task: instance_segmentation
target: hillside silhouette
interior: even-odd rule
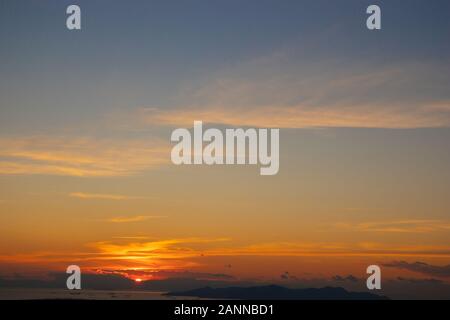
[[[249,300],[253,299],[258,300],[262,299],[273,300],[383,300],[387,299],[386,297],[366,292],[350,292],[340,287],[309,288],[301,289],[292,289],[274,285],[267,286],[245,287],[238,287],[216,288],[207,287],[186,291],[170,292],[166,295],[173,296],[180,296],[217,299],[240,299]]]

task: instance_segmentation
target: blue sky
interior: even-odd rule
[[[266,59],[281,52],[287,56],[281,61],[258,67],[265,75],[293,69],[299,78],[308,66],[307,76],[326,74],[335,67],[338,74],[347,69],[377,70],[385,67],[424,64],[426,85],[420,81],[398,88],[399,96],[415,95],[448,98],[447,89],[448,77],[436,75],[435,69],[448,74],[450,23],[448,16],[450,4],[446,1],[377,1],[382,9],[382,31],[370,32],[365,27],[365,9],[370,1],[272,1],[198,1],[188,2],[166,1],[77,1],[82,10],[82,32],[71,32],[65,29],[65,8],[71,1],[3,1],[1,10],[0,53],[1,64],[0,95],[2,122],[2,130],[27,129],[33,122],[33,128],[46,128],[50,124],[99,117],[116,109],[127,110],[142,107],[172,108],[196,103],[192,92],[225,75],[230,78],[240,77],[243,70],[256,59]]]

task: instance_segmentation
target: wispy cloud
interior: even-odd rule
[[[89,193],[77,192],[73,192],[68,195],[71,197],[82,199],[90,200],[90,199],[111,200],[125,200],[142,199],[143,197],[132,196],[116,194],[107,194]]]
[[[229,241],[229,238],[180,238],[157,240],[151,240],[145,237],[137,236],[139,237],[117,237],[112,241],[99,241],[86,244],[82,250],[78,251],[42,251],[12,254],[6,255],[0,255],[0,260],[4,266],[8,264],[13,265],[17,264],[23,266],[42,266],[47,270],[58,270],[67,266],[67,261],[82,264],[86,270],[109,269],[121,269],[126,268],[155,270],[180,270],[198,266],[198,262],[195,262],[193,258],[199,258],[204,250],[208,250],[209,246],[219,243]]]
[[[122,176],[135,174],[147,169],[157,167],[168,162],[168,154],[170,147],[169,143],[156,139],[141,140],[125,139],[106,139],[90,137],[75,138],[42,136],[22,137],[0,137],[0,174],[14,175],[33,174],[57,175],[87,177],[106,176]]]
[[[415,111],[407,110],[400,111],[393,108],[381,108],[376,105],[370,105],[354,107],[352,106],[312,108],[306,105],[298,105],[294,106],[235,107],[186,108],[178,110],[167,110],[147,109],[141,110],[148,122],[154,124],[177,126],[191,126],[194,120],[201,120],[207,123],[235,126],[287,128],[343,127],[370,128],[410,128],[433,127],[444,127],[450,125],[450,114],[432,113],[427,109],[433,105],[420,106]]]
[[[149,237],[147,236],[115,236],[117,237],[113,237],[113,239],[128,240],[142,240],[149,239]]]
[[[340,282],[352,282],[354,283],[359,281],[360,280],[356,277],[352,275],[344,276],[338,275],[334,275],[332,278],[333,281]]]
[[[106,220],[109,222],[116,223],[121,223],[136,222],[145,221],[151,219],[155,219],[164,218],[167,216],[153,216],[143,215],[139,215],[137,216],[133,216],[125,217],[127,216],[118,217],[114,217]]]
[[[109,265],[129,267],[136,267],[156,269],[177,269],[196,266],[199,264],[191,259],[198,258],[213,245],[231,240],[227,238],[199,238],[193,237],[191,238],[181,238],[160,240],[136,239],[131,240],[124,239],[121,241],[101,241],[88,244],[88,246],[96,251],[97,261],[102,261],[99,265],[107,266]]]
[[[420,245],[394,245],[379,243],[335,243],[293,242],[257,243],[250,245],[240,245],[227,238],[201,238],[197,237],[154,240],[141,236],[137,237],[117,237],[112,240],[88,243],[81,251],[42,252],[36,252],[18,253],[0,256],[0,261],[5,264],[31,265],[45,266],[46,270],[54,270],[66,266],[68,261],[82,264],[87,270],[106,269],[114,270],[121,269],[172,270],[184,270],[198,267],[202,264],[208,264],[209,258],[222,257],[317,257],[335,258],[374,257],[382,259],[403,257],[414,258],[429,258],[436,257],[449,259],[450,255],[450,246]],[[398,267],[410,268],[409,265],[399,264]]]
[[[334,226],[338,228],[364,232],[400,233],[427,233],[439,231],[446,231],[450,230],[450,223],[445,221],[437,220],[430,220],[412,219],[410,220],[380,221],[376,222],[352,223],[339,223]]]
[[[350,64],[346,61],[305,59],[301,48],[282,48],[280,52],[244,62],[234,67],[219,71],[209,76],[205,81],[185,90],[177,97],[174,108],[144,108],[140,110],[139,117],[152,124],[175,126],[190,126],[194,120],[201,120],[205,122],[235,126],[293,128],[330,127],[396,128],[450,127],[450,96],[448,92],[450,76],[441,72],[441,67],[438,63],[407,62],[395,65],[366,63]]]
[[[260,243],[248,246],[240,247],[230,247],[214,248],[209,250],[204,254],[222,256],[239,256],[243,255],[262,256],[302,256],[306,257],[310,256],[337,257],[363,257],[376,256],[380,257],[399,256],[411,257],[418,256],[443,257],[450,257],[450,246],[416,245],[400,245],[394,246],[381,243],[332,243],[326,242],[322,243],[312,242],[279,242],[277,243]]]

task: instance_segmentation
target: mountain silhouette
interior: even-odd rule
[[[165,295],[172,296],[180,296],[219,299],[240,299],[249,300],[253,299],[258,300],[264,299],[271,300],[383,300],[387,299],[386,297],[366,292],[350,292],[340,287],[307,288],[303,289],[292,289],[274,285],[267,286],[247,287],[238,287],[216,288],[206,287],[192,290],[175,292],[170,292]]]

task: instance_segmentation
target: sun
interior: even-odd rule
[[[138,278],[137,277],[134,281],[138,283],[142,282],[142,279]]]

